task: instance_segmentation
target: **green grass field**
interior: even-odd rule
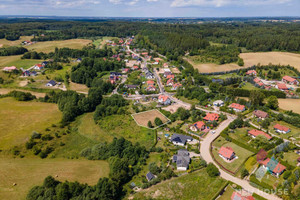
[[[61,113],[58,109],[57,105],[55,104],[37,102],[33,101],[29,102],[23,102],[17,101],[12,98],[2,98],[0,101],[0,149],[7,149],[12,147],[16,145],[23,144],[29,137],[32,133],[32,131],[41,131],[43,130],[52,124],[59,122],[61,119]]]
[[[233,192],[236,191],[231,187],[233,186],[228,185],[226,188],[225,192],[217,199],[220,200],[230,200]]]
[[[251,138],[249,135],[248,137],[247,130],[250,130],[250,128],[238,128],[234,130],[234,133],[231,133],[230,131],[229,136],[236,140],[238,140],[238,141],[243,143],[249,145],[247,142],[251,140]]]
[[[283,159],[283,160],[288,162],[289,164],[294,166],[296,167],[298,163],[297,160],[300,156],[294,152],[286,152],[282,155],[284,156]]]
[[[93,119],[93,113],[89,113],[84,115],[79,119],[78,124],[78,132],[82,135],[93,140],[101,142],[107,141],[107,142],[111,141],[115,137],[123,137],[128,140],[132,141],[133,143],[138,142],[142,145],[146,146],[146,148],[150,148],[154,144],[155,136],[155,131],[144,128],[137,125],[131,116],[127,115],[117,115],[105,117],[103,120],[100,120],[98,125],[96,125]]]
[[[212,144],[214,148],[213,148],[212,152],[216,160],[220,163],[226,168],[233,172],[234,172],[239,169],[239,168],[249,156],[251,156],[253,153],[231,142],[226,141],[223,137],[218,137],[214,143]],[[234,151],[236,155],[238,158],[229,163],[225,161],[218,154],[219,148],[222,146],[227,147],[231,147]]]
[[[188,175],[184,175],[180,177],[171,179],[158,184],[149,188],[150,189],[143,190],[135,194],[133,199],[138,200],[143,200],[147,198],[162,199],[179,199],[183,200],[198,199],[209,199],[213,198],[216,193],[226,184],[226,180],[219,178],[210,178],[204,169],[197,171],[192,173]]]
[[[25,199],[26,195],[31,188],[36,185],[41,185],[45,177],[52,175],[53,177],[58,176],[56,179],[63,181],[67,180],[70,181],[77,181],[81,183],[86,183],[91,185],[95,185],[100,177],[108,177],[109,171],[109,164],[105,161],[94,161],[79,159],[81,160],[53,159],[25,158],[21,159],[1,158],[0,161],[0,199],[7,199],[14,200]],[[16,182],[16,186],[12,185]]]

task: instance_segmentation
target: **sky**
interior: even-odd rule
[[[49,16],[78,16],[101,17],[244,17],[267,16],[300,16],[300,0],[0,0],[0,15],[26,15]]]

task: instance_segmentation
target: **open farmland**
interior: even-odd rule
[[[30,36],[21,36],[19,40],[12,41],[4,39],[0,39],[0,48],[2,47],[13,46],[17,46],[21,45],[22,42],[26,40],[30,40],[34,37]]]
[[[34,51],[47,53],[52,52],[54,51],[56,47],[59,48],[67,47],[68,48],[76,49],[80,49],[85,46],[91,43],[92,42],[91,40],[83,39],[69,39],[71,40],[56,41],[38,42],[35,44],[28,46],[27,45],[28,50],[32,50]]]
[[[8,94],[10,92],[15,90],[16,91],[26,92],[24,93],[28,92],[31,93],[31,94],[36,96],[37,98],[44,97],[45,97],[46,93],[43,93],[30,91],[18,89],[2,88],[0,88],[0,95]]]
[[[27,102],[23,102],[17,101],[12,98],[2,98],[0,101],[0,149],[7,149],[12,147],[16,145],[22,144],[26,141],[33,131],[41,131],[48,127],[48,126],[52,124],[57,123],[61,120],[61,113],[58,109],[56,104],[36,102],[35,101]]]
[[[291,53],[283,52],[260,52],[258,53],[242,53],[239,55],[244,61],[244,67],[250,67],[254,65],[256,65],[260,63],[262,65],[268,65],[269,63],[276,64],[286,65],[290,65],[297,68],[299,71],[300,69],[300,54]],[[220,65],[213,63],[203,63],[197,62],[197,57],[199,56],[195,56],[191,57],[185,59],[194,66],[194,68],[198,69],[200,73],[206,73],[224,71],[228,71],[243,68],[234,63]]]
[[[42,184],[44,179],[45,178],[50,175],[54,177],[57,175],[56,179],[63,181],[67,180],[70,181],[77,181],[81,183],[86,183],[92,185],[96,184],[100,177],[108,177],[109,169],[109,164],[105,161],[77,160],[55,159],[48,159],[26,158],[21,159],[5,158],[0,158],[0,199],[7,199],[14,200],[25,199],[27,193],[33,186]],[[16,186],[12,185],[16,182]]]
[[[27,59],[21,59],[22,55],[16,55],[14,56],[0,56],[0,67],[1,69],[7,66],[16,66],[17,68],[21,68],[21,67],[25,69],[29,68],[29,67],[33,66],[33,65],[41,62],[41,60]]]
[[[204,168],[200,170],[192,173],[188,175],[184,175],[180,177],[171,179],[158,184],[147,189],[141,191],[135,194],[133,199],[138,200],[142,200],[151,198],[160,199],[212,199],[217,192],[226,184],[226,180],[219,178],[221,177],[215,178],[209,177]]]
[[[152,125],[155,125],[154,121],[157,117],[161,119],[164,124],[170,120],[160,112],[158,110],[154,109],[154,110],[147,111],[135,114],[132,115],[134,119],[139,126],[147,127],[148,121],[151,121]]]
[[[300,115],[300,99],[278,99],[279,103],[279,107],[284,110],[289,110],[287,111],[291,110],[296,113],[299,113]]]

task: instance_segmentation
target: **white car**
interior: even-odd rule
[[[214,130],[211,131],[212,135],[213,134],[217,132]]]

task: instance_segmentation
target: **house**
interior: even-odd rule
[[[269,117],[268,113],[265,112],[260,110],[257,110],[253,111],[253,114],[257,117],[261,119],[264,119]]]
[[[257,162],[260,162],[266,159],[268,154],[264,149],[260,149],[260,150],[257,154],[256,156],[257,160]]]
[[[132,89],[137,89],[138,87],[138,85],[125,85],[125,88]]]
[[[287,86],[285,84],[281,83],[277,83],[277,85],[275,87],[280,90],[283,91],[288,90]]]
[[[158,98],[158,102],[161,104],[166,105],[170,105],[171,103],[171,101],[169,97],[164,95],[160,95]]]
[[[278,133],[281,133],[286,134],[290,132],[291,130],[287,127],[277,124],[274,126],[274,130]]]
[[[173,84],[173,85],[171,89],[172,90],[176,90],[180,87],[182,87],[182,84],[178,83],[177,83]]]
[[[128,68],[124,68],[123,70],[122,68],[122,73],[129,73],[130,71],[130,69]]]
[[[56,84],[57,83],[53,80],[50,80],[46,85],[46,86],[51,87],[55,86]]]
[[[7,72],[11,72],[15,70],[18,70],[17,67],[13,66],[9,67],[5,67],[4,66],[3,71]]]
[[[154,76],[151,72],[147,71],[149,72],[146,72],[146,79],[153,79],[154,77]]]
[[[168,79],[166,83],[166,86],[173,86],[174,82],[174,80],[172,79]]]
[[[226,147],[222,146],[219,151],[219,156],[226,160],[231,160],[235,158],[235,153],[231,147]]]
[[[213,105],[219,107],[220,107],[224,106],[224,102],[222,100],[218,100],[214,102],[213,101]]]
[[[187,171],[186,170],[188,169],[190,161],[191,161],[189,154],[189,152],[185,149],[182,149],[178,150],[178,151],[176,155],[173,155],[172,161],[174,164],[175,162],[177,166],[177,170]]]
[[[22,76],[36,76],[37,74],[37,72],[35,71],[30,72],[29,70],[26,70],[22,72]]]
[[[116,76],[117,77],[122,76],[122,73],[118,72],[110,72],[110,76]]]
[[[167,76],[172,75],[172,72],[170,71],[165,71],[164,73],[164,77],[167,78]]]
[[[139,66],[135,65],[132,67],[132,70],[138,70],[139,68]]]
[[[146,90],[151,92],[156,91],[156,87],[155,87],[152,85],[150,85],[150,86],[146,88]]]
[[[171,137],[170,141],[175,145],[183,146],[187,143],[185,142],[191,141],[194,139],[190,136],[177,134],[173,134]]]
[[[154,80],[149,80],[146,82],[148,86],[150,85],[154,85],[155,81],[154,83]]]
[[[238,103],[233,103],[228,107],[231,108],[235,111],[237,112],[241,112],[245,111],[245,106],[244,105],[236,104]]]
[[[237,192],[233,192],[231,196],[231,200],[254,200],[256,199],[252,196],[241,196],[243,195]]]
[[[272,139],[272,137],[266,133],[262,131],[254,129],[253,129],[249,131],[248,130],[248,134],[254,138],[255,138],[259,135],[265,136],[268,140]]]
[[[270,160],[270,158],[265,159],[265,160],[260,162],[260,164],[262,164],[265,169],[266,169],[272,174],[278,177],[286,170],[286,167],[278,162],[273,156]]]
[[[298,85],[299,83],[300,82],[295,79],[289,76],[285,76],[282,78],[282,82],[286,83],[287,84],[294,85]]]
[[[155,178],[155,176],[150,172],[149,172],[146,174],[146,178],[148,182]]]
[[[209,122],[218,121],[219,117],[220,116],[216,113],[207,113],[205,117],[203,119]]]
[[[205,123],[203,121],[199,121],[190,126],[190,129],[195,132],[204,130],[205,128]]]
[[[81,62],[82,60],[82,58],[77,58],[76,62]]]
[[[170,74],[166,76],[166,79],[174,79],[175,78],[174,74]]]
[[[38,64],[34,65],[33,69],[37,70],[41,70],[45,68],[44,67],[42,64]]]
[[[256,76],[257,74],[256,70],[248,70],[246,73],[246,75]]]

